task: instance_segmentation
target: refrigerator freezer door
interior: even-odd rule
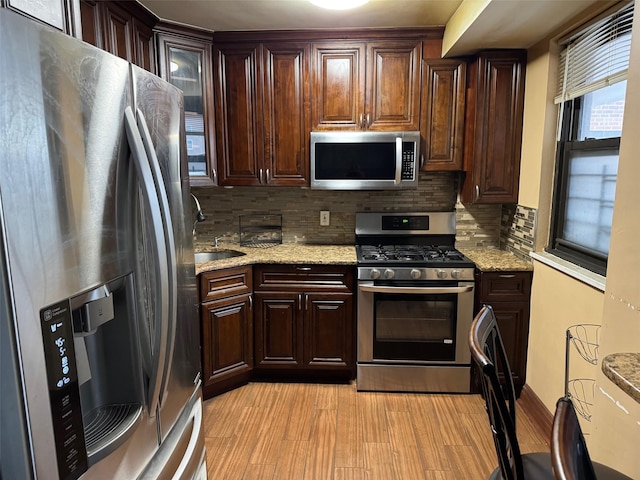
[[[85,467],[77,468],[56,455],[56,444],[60,444],[53,427],[64,420],[55,416],[51,384],[46,361],[41,317],[50,305],[70,305],[69,301],[110,282],[131,278],[136,248],[130,225],[135,225],[135,178],[128,160],[128,149],[123,133],[124,109],[132,103],[130,64],[105,52],[4,9],[0,9],[0,199],[1,238],[4,248],[10,302],[16,333],[16,349],[24,390],[26,418],[37,478],[52,478],[58,470],[60,478],[76,478]],[[83,479],[104,478],[136,478],[158,449],[157,424],[142,405],[144,387],[141,373],[134,373],[131,391],[144,411],[107,457],[97,463],[90,458]],[[112,329],[120,320],[114,319],[97,328],[97,333],[81,338],[91,351],[87,358],[97,361],[109,352],[119,360],[135,354],[138,339],[133,329],[122,335],[111,335]],[[102,377],[108,377],[119,368],[93,364],[91,368],[92,379],[74,388],[82,390]],[[112,396],[97,388],[90,393],[95,398],[123,395],[122,389],[112,389]],[[127,305],[123,305],[117,318],[130,319]],[[119,355],[124,348],[131,348],[131,354]],[[95,340],[99,337],[105,341],[105,349]],[[60,349],[62,369],[67,368]],[[142,278],[135,278],[135,285],[145,282]]]
[[[163,180],[169,207],[175,245],[175,280],[173,296],[175,300],[175,317],[170,321],[164,374],[160,396],[160,431],[163,439],[167,436],[200,383],[199,329],[193,248],[190,193],[184,131],[183,96],[181,91],[159,78],[137,67],[132,65],[135,104],[138,111],[137,119],[144,138],[148,133],[147,144],[152,145],[155,155],[158,169]]]

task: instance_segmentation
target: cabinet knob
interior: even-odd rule
[[[370,115],[368,112],[366,115],[366,123],[365,127],[368,128],[369,128],[371,124],[370,119]]]

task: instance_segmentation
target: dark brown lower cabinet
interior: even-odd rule
[[[526,372],[530,309],[530,300],[532,277],[532,271],[499,271],[497,272],[477,272],[476,277],[476,313],[485,304],[492,306],[509,361],[517,397],[519,397],[526,380]],[[472,391],[480,392],[479,373],[473,364],[472,375]]]
[[[251,267],[227,269],[200,274],[201,322],[203,397],[207,398],[244,384],[250,382],[253,365],[253,303],[251,291]]]
[[[355,370],[354,339],[355,316],[353,298],[353,272],[351,267],[318,265],[310,266],[262,265],[254,268],[255,314],[254,330],[255,346],[255,375],[295,377],[300,375],[313,376],[313,371],[321,376],[327,376],[335,378],[353,378]]]

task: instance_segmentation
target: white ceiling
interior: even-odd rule
[[[612,3],[608,0],[371,0],[368,4],[351,11],[333,11],[321,9],[304,0],[140,0],[142,4],[162,19],[216,31],[349,28],[445,26],[444,53],[448,55],[460,55],[472,53],[482,48],[527,48],[548,35],[582,11],[594,3]]]

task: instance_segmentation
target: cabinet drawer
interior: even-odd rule
[[[353,268],[345,266],[319,265],[261,265],[254,268],[254,290],[275,290],[298,291],[321,291],[326,290],[351,292],[353,288]]]
[[[252,279],[252,268],[240,267],[242,268],[233,268],[202,273],[200,276],[200,302],[205,302],[229,296],[251,293]]]
[[[532,273],[528,271],[503,271],[501,272],[484,272],[480,273],[480,301],[489,304],[493,301],[529,301],[531,288],[531,281]]]

